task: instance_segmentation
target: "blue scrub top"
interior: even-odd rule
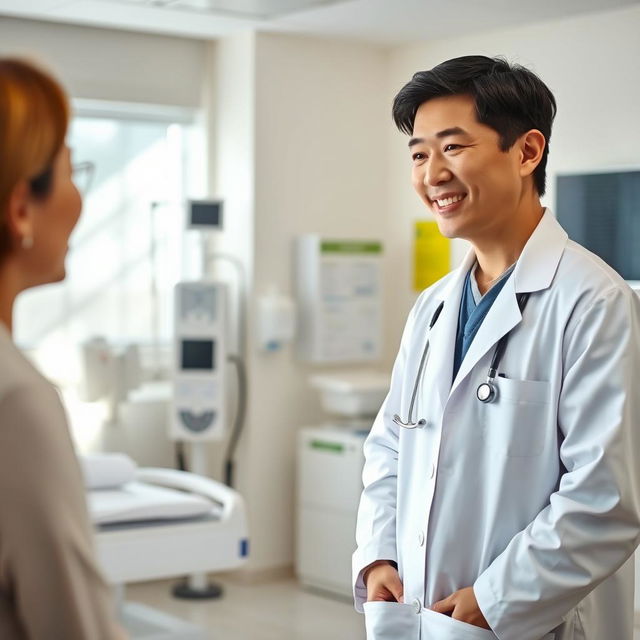
[[[462,362],[477,332],[493,303],[511,274],[515,268],[515,264],[506,270],[487,292],[482,297],[479,292],[474,278],[475,264],[467,273],[463,287],[459,313],[454,359],[452,384],[456,377]]]

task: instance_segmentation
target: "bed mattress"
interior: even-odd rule
[[[102,489],[89,491],[87,495],[89,512],[94,525],[107,525],[138,522],[189,519],[208,516],[220,516],[221,505],[202,496],[139,482],[130,482],[116,489]]]

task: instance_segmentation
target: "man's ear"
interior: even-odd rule
[[[29,237],[33,238],[34,230],[33,212],[31,205],[30,190],[27,182],[23,180],[14,187],[9,197],[5,214],[5,223],[8,228],[11,235],[15,242],[19,242],[23,239]]]
[[[519,141],[520,149],[520,175],[523,177],[531,175],[539,164],[541,160],[546,146],[546,140],[543,134],[538,129],[532,129],[521,136]]]

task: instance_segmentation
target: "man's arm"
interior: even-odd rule
[[[364,445],[365,463],[363,474],[364,489],[361,498],[358,514],[356,534],[357,548],[353,556],[354,597],[356,609],[361,612],[363,603],[367,600],[367,587],[364,581],[364,573],[375,562],[381,560],[397,563],[396,534],[397,471],[398,457],[399,428],[393,421],[393,416],[400,408],[406,360],[412,338],[416,311],[420,302],[420,298],[409,315],[403,334],[399,351],[393,369],[389,392],[375,420],[370,433]]]
[[[563,617],[600,583],[622,566],[636,548],[640,533],[640,478],[638,454],[640,450],[640,393],[638,389],[640,366],[640,300],[629,290],[612,288],[582,313],[566,332],[563,356],[563,384],[559,400],[558,425],[564,437],[560,450],[561,460],[566,470],[548,504],[528,526],[514,537],[504,551],[475,582],[473,589],[482,613],[498,637],[536,640],[563,621]]]

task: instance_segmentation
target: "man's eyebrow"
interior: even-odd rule
[[[445,138],[449,136],[456,135],[469,135],[468,132],[461,128],[456,126],[445,129],[436,133],[435,137],[439,139]],[[416,145],[424,142],[424,138],[411,138],[408,144],[409,148]]]

